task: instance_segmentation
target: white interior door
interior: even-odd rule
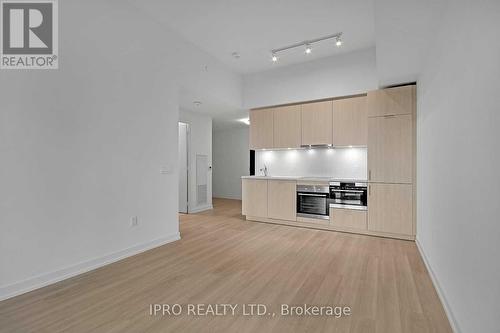
[[[180,122],[179,123],[178,137],[179,147],[179,212],[184,213],[188,213],[188,124]]]

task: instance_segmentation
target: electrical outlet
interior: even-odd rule
[[[131,219],[131,221],[130,226],[133,227],[137,227],[139,223],[138,218],[137,216],[133,216]]]

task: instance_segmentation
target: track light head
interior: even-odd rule
[[[273,62],[277,62],[278,60],[278,56],[277,58],[276,54],[273,53],[272,56],[272,58],[271,58]]]
[[[310,54],[312,51],[310,44],[305,44],[305,52],[306,54]]]
[[[342,44],[341,36],[339,35],[340,36],[336,37],[336,43],[335,43],[337,47],[340,47]]]

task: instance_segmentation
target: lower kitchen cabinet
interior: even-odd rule
[[[334,227],[353,229],[362,230],[367,230],[367,211],[347,209],[334,208],[330,208],[330,225]]]
[[[242,215],[250,216],[267,218],[268,214],[268,181],[260,179],[242,179]]]
[[[413,190],[411,184],[398,184],[376,183],[370,183],[368,191],[368,230],[371,231],[388,233],[409,236],[414,235],[413,222]]]
[[[274,180],[268,180],[268,217],[272,219],[278,219],[283,220],[296,221],[296,181]]]
[[[243,178],[242,183],[242,215],[245,215],[247,220],[306,227],[312,228],[395,238],[413,240],[415,235],[414,218],[413,184],[379,183],[368,183],[368,210],[360,210],[340,208],[330,208],[328,220],[297,217],[296,211],[297,207],[296,187],[301,181],[280,179],[255,179]]]

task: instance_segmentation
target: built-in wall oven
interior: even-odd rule
[[[297,216],[300,217],[324,219],[329,219],[329,185],[297,185]]]
[[[334,181],[330,183],[330,208],[341,208],[363,210],[367,210],[367,183],[355,182],[340,182]]]

